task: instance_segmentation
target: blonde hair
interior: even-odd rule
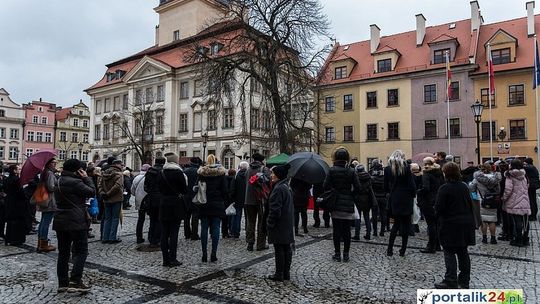
[[[405,155],[403,151],[401,150],[395,150],[390,156],[388,162],[392,172],[392,175],[395,176],[403,175],[405,171],[406,162],[405,161]]]
[[[216,162],[216,158],[213,154],[209,154],[207,157],[207,165],[214,165]]]

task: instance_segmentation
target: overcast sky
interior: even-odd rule
[[[104,74],[106,64],[122,58],[153,45],[154,41],[154,28],[158,21],[158,16],[153,10],[159,0],[0,0],[0,88],[5,88],[15,102],[24,103],[41,98],[66,107],[82,99],[86,102],[90,99],[83,90],[97,82]],[[427,26],[470,18],[470,0],[320,0],[331,23],[331,31],[341,44],[369,39],[369,25],[375,23],[380,27],[383,36],[415,29],[415,15],[421,13],[427,18]],[[478,0],[485,22],[489,23],[526,16],[525,0]]]

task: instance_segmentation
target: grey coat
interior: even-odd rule
[[[246,173],[246,188],[245,205],[258,205],[263,203],[257,199],[255,194],[255,190],[252,185],[249,184],[249,179],[254,175],[260,172],[264,174],[270,181],[270,170],[265,167],[263,163],[258,161],[253,161],[250,165]]]
[[[271,244],[289,244],[294,243],[294,208],[291,190],[286,180],[281,180],[274,185],[269,197],[269,212],[267,222],[268,242]]]
[[[57,186],[57,180],[56,176],[52,170],[46,168],[41,174],[45,175],[40,178],[45,182],[45,186],[49,195],[47,207],[42,207],[36,204],[37,206],[37,210],[41,212],[52,212],[56,211],[57,207],[56,199],[55,194],[55,190]]]

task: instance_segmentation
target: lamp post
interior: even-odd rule
[[[504,127],[500,127],[500,128],[499,132],[497,136],[498,137],[500,141],[504,141],[505,137],[506,139],[507,134]]]
[[[78,144],[79,158],[79,160],[82,160],[82,150],[84,146],[84,145],[82,142]]]
[[[471,109],[474,116],[474,120],[476,124],[476,128],[477,156],[477,164],[481,164],[480,147],[480,128],[481,118],[484,106],[484,105],[477,100],[472,106],[471,104]]]
[[[206,150],[208,138],[209,137],[206,131],[201,137],[203,138],[203,163],[205,163],[206,155]]]

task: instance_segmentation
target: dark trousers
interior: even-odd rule
[[[207,255],[208,235],[209,229],[212,241],[211,254],[216,255],[219,242],[219,235],[221,218],[217,217],[209,217],[205,216],[201,218],[201,244],[202,248],[203,256]]]
[[[256,205],[245,205],[246,212],[247,216],[246,239],[247,243],[251,244],[255,244],[255,230],[256,228],[257,240],[257,244],[256,249],[263,249],[266,245],[266,234],[264,228],[265,223],[263,219],[264,215],[263,210],[262,203]]]
[[[0,237],[4,238],[5,236],[6,219],[5,218],[5,204],[4,202],[0,202]]]
[[[186,220],[184,223],[184,235],[186,239],[189,238],[195,238],[198,236],[199,222],[199,212],[196,206],[191,206],[191,208],[187,211],[186,216]]]
[[[348,254],[349,252],[351,241],[351,226],[354,220],[337,219],[333,217],[333,240],[335,251],[335,253],[340,253],[340,242],[343,241],[344,243],[344,248],[343,252]]]
[[[229,222],[229,218],[227,215],[224,220],[221,223],[221,233],[223,237],[229,237],[229,229],[230,227]],[[228,207],[227,205],[226,208]],[[202,218],[201,221],[202,223]],[[202,227],[202,224],[201,225]]]
[[[371,233],[370,213],[370,211],[368,210],[364,210],[366,211],[361,211],[365,224],[366,228],[366,236],[369,236]],[[355,230],[355,232],[354,237],[357,238],[359,237],[361,229],[361,219],[357,219],[354,224]]]
[[[320,226],[321,221],[320,218],[320,209],[316,201],[315,199],[313,218],[315,222],[315,226]],[[323,213],[323,220],[326,226],[330,224],[330,212],[326,210],[324,210]]]
[[[143,238],[143,230],[146,214],[147,213],[143,210],[139,209],[138,212],[138,216],[136,228],[136,236],[137,240],[142,240]]]
[[[181,224],[180,220],[176,221],[161,221],[161,249],[163,257],[163,261],[165,264],[177,260],[177,249],[179,229]]]
[[[434,212],[434,208],[430,206],[426,207],[424,207],[420,208],[422,213],[424,216],[427,225],[428,239],[428,243],[426,247],[429,249],[435,250],[439,245],[438,237],[437,232],[437,225],[436,218]]]
[[[528,238],[529,230],[529,220],[527,215],[521,215],[511,214],[510,216],[513,228],[513,236],[514,240],[518,242],[522,242],[524,238]]]
[[[292,261],[292,249],[290,244],[274,244],[275,256],[275,276],[279,278],[290,279],[290,269]]]
[[[80,230],[78,231],[57,231],[58,250],[57,273],[59,284],[59,286],[66,287],[68,286],[70,281],[75,282],[81,282],[85,262],[88,255],[88,247],[87,230]],[[72,261],[73,265],[71,273],[68,277],[70,254],[72,254]]]
[[[157,207],[150,207],[148,211],[150,220],[148,235],[148,240],[151,245],[156,245],[160,244],[161,236],[161,226],[159,220],[159,208]]]
[[[510,239],[512,239],[514,235],[514,229],[513,225],[512,216],[503,210],[501,211],[502,221],[502,228],[503,234],[504,234]]]
[[[411,228],[411,214],[406,216],[394,216],[394,223],[390,231],[390,235],[389,239],[388,250],[392,250],[397,234],[398,230],[401,230],[402,243],[400,251],[404,253],[406,250],[407,244],[408,242],[409,232]]]
[[[445,281],[451,285],[458,284],[465,287],[469,286],[470,278],[470,270],[471,266],[470,259],[468,252],[467,247],[444,247],[444,259],[446,268],[445,277]],[[458,264],[459,262],[459,277],[457,274]]]
[[[295,232],[298,233],[300,218],[301,216],[302,222],[302,226],[305,232],[306,230],[307,232],[307,207],[295,207],[294,209],[295,215],[294,213],[295,219]]]
[[[381,228],[380,233],[387,231],[389,226],[389,220],[387,206],[387,199],[384,197],[379,197],[377,198],[377,202],[378,206],[374,209],[377,209],[379,218],[381,224]],[[376,230],[376,224],[377,226],[376,222],[373,229]],[[373,217],[375,217],[375,214],[373,214]]]
[[[531,188],[527,190],[529,191],[528,192],[531,210],[531,214],[530,219],[531,217],[534,221],[535,220],[537,219],[538,211],[538,206],[537,201],[536,190]]]

